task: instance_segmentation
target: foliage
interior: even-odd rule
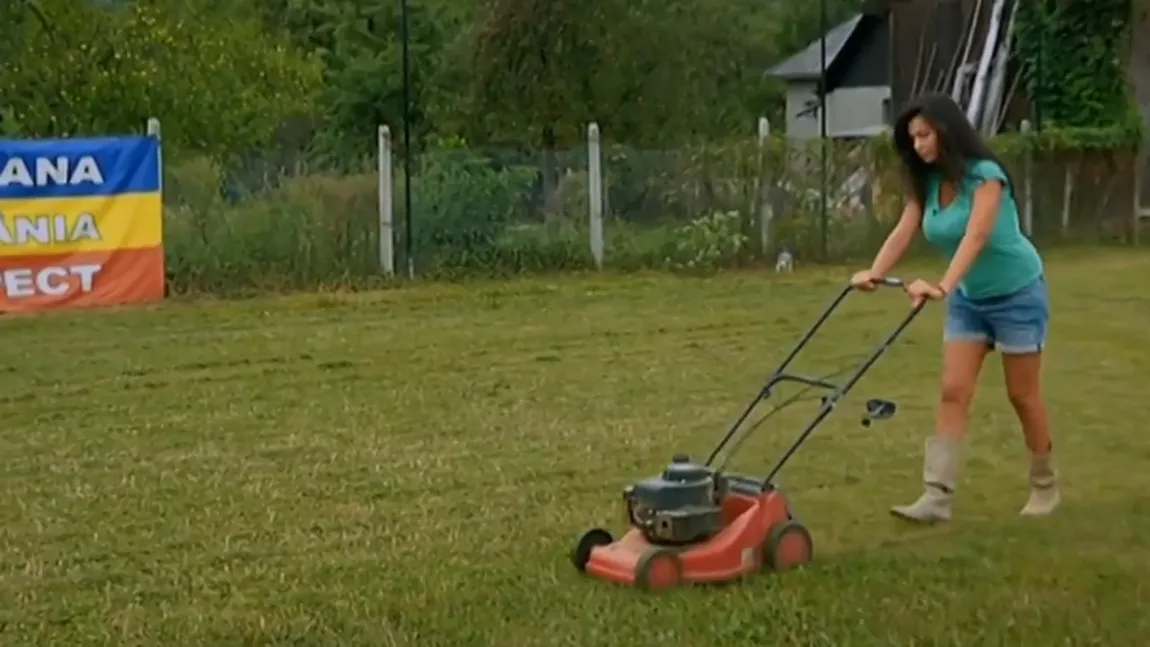
[[[0,4],[0,19],[10,30],[0,49],[11,70],[0,82],[4,131],[40,135],[137,130],[148,116],[162,118],[170,147],[212,154],[222,162],[285,138],[334,167],[373,152],[375,127],[386,122],[398,135],[403,118],[400,6],[394,0],[224,0],[68,2],[64,0],[11,0]],[[430,146],[436,137],[462,136],[476,146],[498,145],[527,151],[580,146],[585,123],[597,120],[610,140],[637,148],[665,149],[697,141],[746,136],[760,114],[778,118],[782,87],[761,72],[819,36],[820,3],[694,0],[673,3],[596,0],[588,4],[542,3],[526,0],[410,0],[413,144]],[[1042,0],[1019,9],[1020,50],[1052,125],[1102,127],[1131,124],[1122,55],[1129,42],[1130,0],[1095,2]],[[827,0],[828,19],[834,24],[865,3],[860,0]],[[1038,51],[1044,47],[1045,74],[1036,78]]]
[[[290,3],[279,7],[269,22],[283,21],[290,25],[301,25],[295,32],[298,42],[324,60],[325,75],[321,103],[324,107],[314,147],[318,158],[332,163],[369,153],[375,149],[375,132],[379,124],[401,124],[403,111],[403,74],[401,42],[395,35],[403,32],[399,3],[392,0],[358,1],[335,1]],[[418,138],[431,131],[427,113],[432,94],[432,82],[437,71],[437,54],[446,45],[442,21],[423,3],[412,3],[409,20],[412,67],[412,122]],[[396,138],[397,145],[402,146],[402,139]]]
[[[536,174],[535,168],[513,165],[496,169],[491,160],[467,150],[465,142],[457,139],[444,142],[442,148],[422,158],[423,165],[420,173],[413,181],[413,191],[419,198],[417,206],[418,224],[413,233],[416,248],[434,255],[428,270],[433,271],[436,266],[450,265],[462,268],[473,268],[491,264],[492,256],[499,256],[499,238],[514,225],[521,223],[523,208]]]
[[[699,218],[674,229],[676,257],[667,259],[674,269],[702,272],[712,272],[722,268],[730,267],[737,259],[750,239],[742,232],[743,215],[736,211],[716,212]]]
[[[18,20],[0,48],[7,64],[0,80],[0,108],[5,116],[5,132],[32,137],[139,132],[149,117],[161,117],[165,128],[165,144],[173,154],[192,149],[224,157],[268,143],[286,117],[312,111],[312,96],[320,80],[318,62],[296,55],[276,33],[268,33],[254,20],[232,20],[218,14],[191,12],[159,0],[136,2],[122,8],[106,9],[97,4],[67,0],[38,0],[47,25],[31,20]]]
[[[1020,3],[1016,19],[1017,51],[1024,64],[1024,72],[1029,95],[1040,109],[1044,127],[1113,129],[1137,137],[1136,125],[1142,122],[1132,98],[1127,72],[1133,11],[1132,0],[1035,0]]]
[[[168,266],[178,291],[377,282],[378,183],[373,172],[377,126],[389,124],[397,180],[393,200],[400,269],[410,233],[419,273],[453,277],[593,268],[586,220],[590,197],[585,128],[593,120],[602,128],[606,263],[610,269],[673,268],[703,272],[739,264],[767,264],[782,245],[793,249],[802,263],[868,255],[899,210],[897,167],[884,140],[829,147],[829,177],[820,177],[821,153],[774,136],[762,148],[750,132],[760,114],[781,123],[782,86],[761,73],[819,36],[820,4],[729,1],[543,3],[526,0],[408,0],[411,67],[411,150],[405,150],[401,7],[395,0],[253,0],[121,1],[10,0],[0,3],[0,22],[11,36],[0,41],[0,58],[10,63],[0,81],[0,132],[12,137],[138,131],[150,115],[162,118],[168,167]],[[1112,169],[1137,139],[1138,123],[1129,116],[1120,58],[1129,29],[1113,24],[1126,5],[1116,0],[1090,4],[1044,1],[1021,8],[1021,51],[1033,64],[1037,32],[1061,49],[1048,54],[1041,82],[1048,118],[1042,133],[1003,135],[995,143],[1009,157],[1067,156],[1066,168]],[[406,232],[401,172],[410,159],[413,231]],[[832,24],[860,8],[861,0],[827,0]],[[1099,188],[1100,204],[1107,204],[1115,190]]]
[[[1141,148],[1140,127],[1128,122],[1108,127],[1053,127],[1025,132],[1006,132],[993,136],[990,140],[992,148],[997,152],[1007,156],[1013,156],[1029,153],[1042,154],[1075,153],[1079,152],[1094,153],[1121,151],[1132,152]],[[884,134],[872,139],[876,152],[884,161],[892,164],[897,161],[892,139]]]
[[[343,176],[313,175],[282,180],[278,188],[245,198],[235,205],[224,201],[218,190],[224,176],[221,167],[207,158],[196,158],[174,165],[166,175],[168,201],[164,220],[166,261],[171,290],[178,292],[240,293],[302,289],[319,285],[355,283],[361,285],[370,284],[377,273],[376,251],[378,247],[375,178],[369,174]]]
[[[537,2],[533,0],[487,0],[474,33],[469,139],[481,143],[488,138],[540,148],[566,148],[582,140],[583,125],[594,120],[616,141],[636,146],[669,146],[700,138],[726,138],[735,133],[746,134],[762,114],[775,114],[782,97],[780,84],[761,76],[771,64],[805,45],[819,33],[815,3],[773,4],[749,1],[687,0],[673,3],[600,0],[590,3]],[[858,0],[831,0],[830,19],[840,18],[860,5]]]
[[[781,247],[789,248],[801,264],[864,259],[874,253],[903,207],[897,162],[887,137],[827,147],[829,175],[822,179],[818,145],[802,146],[776,135],[761,146],[752,139],[660,152],[611,146],[603,170],[605,267],[616,272],[658,268],[702,274],[739,266],[769,266]],[[167,177],[168,213],[165,228],[171,284],[176,292],[304,288],[319,285],[373,285],[383,280],[378,265],[378,185],[374,171],[282,177],[272,189],[250,193],[232,204],[220,196],[221,168],[206,158],[173,165]],[[532,160],[506,152],[482,154],[460,139],[445,139],[420,156],[420,168],[412,176],[414,265],[421,276],[452,279],[594,269],[587,222],[589,185],[585,171],[568,171],[543,217],[531,206],[539,197],[539,170]],[[1103,145],[1117,137],[1095,129],[1051,130],[1039,134],[998,136],[993,141],[1020,183],[1027,177],[1038,220],[1036,234],[1043,245],[1068,240],[1129,240],[1132,151]],[[399,272],[406,268],[406,238],[402,175],[397,175],[391,197],[396,227],[394,241]]]

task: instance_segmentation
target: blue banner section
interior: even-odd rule
[[[0,199],[25,199],[111,196],[120,194],[156,192],[160,190],[158,138],[149,136],[110,138],[25,140],[0,140]]]

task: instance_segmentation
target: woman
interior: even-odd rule
[[[894,138],[910,194],[896,227],[889,235],[869,268],[853,275],[852,284],[860,290],[873,291],[879,278],[886,277],[921,228],[926,240],[949,258],[949,266],[939,281],[914,280],[905,287],[915,308],[929,301],[946,300],[941,388],[934,435],[925,442],[924,493],[912,504],[892,507],[893,515],[924,524],[949,520],[960,460],[960,451],[977,379],[987,354],[995,349],[1001,352],[1007,393],[1020,422],[1030,457],[1030,497],[1020,513],[1029,516],[1049,515],[1060,503],[1048,416],[1040,388],[1040,369],[1049,316],[1049,305],[1042,260],[1034,246],[1021,232],[1011,177],[950,97],[943,95],[925,95],[913,103],[896,121]]]

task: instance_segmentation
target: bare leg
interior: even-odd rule
[[[1042,356],[1038,352],[1022,354],[1003,354],[1003,365],[1008,397],[1017,415],[1022,428],[1027,448],[1033,452],[1049,452],[1052,443],[1047,409],[1042,396],[1040,379]]]
[[[1048,414],[1042,394],[1040,377],[1042,356],[1040,352],[1003,355],[1003,365],[1008,397],[1018,417],[1030,455],[1029,475],[1031,490],[1030,497],[1021,514],[1028,516],[1041,516],[1049,514],[1057,508],[1060,502],[1060,495],[1057,486],[1057,475],[1052,456],[1052,441]]]
[[[965,434],[969,416],[969,410],[975,393],[978,377],[990,348],[984,341],[949,341],[944,346],[943,361],[944,365],[940,393],[940,399],[936,413],[936,434],[943,436],[949,436],[960,441]]]
[[[985,341],[977,340],[955,340],[944,343],[944,364],[939,404],[936,413],[935,435],[926,441],[923,475],[924,492],[913,504],[892,507],[891,512],[895,515],[908,520],[925,523],[949,520],[959,463],[962,438],[965,434],[969,415],[969,408],[974,395],[978,377],[989,349]]]

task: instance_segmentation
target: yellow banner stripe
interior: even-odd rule
[[[0,256],[14,256],[105,251],[158,246],[162,241],[162,199],[159,191],[105,196],[0,200]]]

